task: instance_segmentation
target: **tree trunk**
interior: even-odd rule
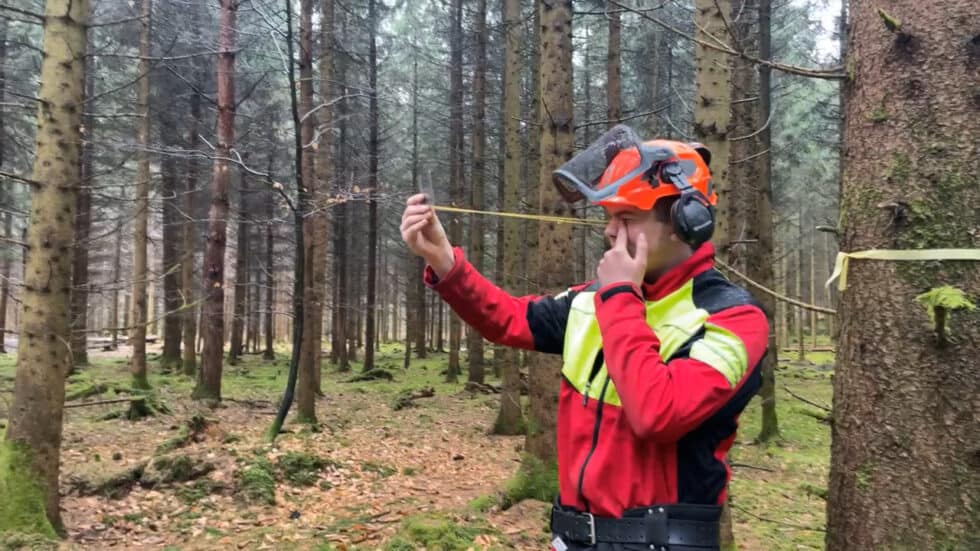
[[[502,7],[506,39],[503,68],[503,137],[504,145],[503,202],[501,210],[508,212],[516,212],[520,210],[521,164],[521,130],[520,126],[521,100],[521,64],[522,32],[520,0],[504,0]],[[493,434],[521,434],[524,430],[523,410],[521,405],[519,360],[517,350],[507,348],[500,357],[503,380],[500,407],[493,428]],[[503,238],[498,245],[498,255],[503,256],[503,288],[515,294],[521,285],[518,275],[520,267],[523,243],[521,239],[521,220],[506,217],[502,222],[503,228]]]
[[[92,134],[95,130],[93,113],[96,106],[92,104],[87,106],[86,113],[83,118],[81,184],[78,190],[75,223],[75,242],[82,244],[74,248],[71,303],[72,336],[71,341],[71,354],[73,366],[88,366],[87,342],[89,279],[89,264],[88,253],[91,224],[91,191],[93,176]],[[90,59],[90,66],[86,68],[85,97],[94,97],[95,57]],[[0,317],[5,315],[6,292],[0,304]],[[6,22],[2,23],[4,36],[0,36],[0,43],[4,40],[6,32]],[[0,323],[0,341],[3,341],[3,323]],[[5,53],[0,56],[0,64],[4,63]],[[2,165],[2,151],[0,151],[0,165]],[[0,129],[4,123],[0,118]],[[0,352],[4,346],[0,343]],[[3,283],[6,289],[6,278]]]
[[[10,260],[8,254],[4,253],[0,258],[0,305],[0,354],[6,354],[5,338],[6,334],[7,307],[9,294]],[[7,33],[7,20],[0,18],[0,128],[4,128],[5,118],[5,106],[3,105],[6,85],[6,76],[5,69],[7,61],[6,39]],[[12,221],[12,213],[6,211],[3,215],[4,221],[4,237],[13,238],[11,219]],[[0,132],[0,169],[4,168],[4,158],[6,141],[4,133]],[[13,205],[12,198],[7,198],[5,186],[0,191],[0,204],[7,205]]]
[[[235,267],[235,279],[233,295],[233,309],[228,360],[230,365],[238,365],[243,351],[243,333],[245,328],[247,284],[247,277],[249,262],[249,209],[247,176],[241,170],[239,198],[239,212],[237,228],[237,239]]]
[[[409,264],[412,268],[409,280],[414,290],[414,299],[411,308],[415,316],[416,322],[410,327],[415,341],[415,353],[417,358],[423,359],[427,357],[426,340],[427,315],[425,283],[422,276],[425,265],[424,259],[413,256]],[[418,54],[416,50],[413,54],[413,94],[412,123],[413,127],[412,150],[412,178],[413,192],[419,190],[419,163],[418,100],[419,90],[418,67]],[[432,186],[432,181],[427,183]]]
[[[608,37],[606,70],[607,74],[607,118],[610,127],[615,126],[622,117],[621,70],[621,14],[619,9],[608,11]]]
[[[463,140],[462,39],[462,0],[452,0],[451,6],[450,73],[450,140],[449,161],[451,202],[456,206],[462,206],[464,201],[463,168]],[[449,316],[449,363],[446,375],[446,382],[456,382],[461,371],[459,355],[460,351],[462,327],[460,318],[450,311]],[[462,220],[460,216],[450,217],[448,236],[451,243],[455,245],[462,244],[463,232]]]
[[[978,473],[980,422],[980,372],[977,368],[977,351],[980,347],[980,310],[951,310],[938,339],[934,322],[915,298],[922,292],[948,284],[975,301],[980,292],[980,272],[976,263],[947,261],[926,263],[852,260],[840,305],[841,335],[834,380],[834,426],[827,515],[827,549],[980,549],[980,477]],[[977,14],[975,2],[896,0],[884,5],[894,29],[886,27],[883,10],[870,3],[852,2],[847,64],[850,79],[845,92],[844,175],[841,192],[842,250],[888,249],[977,248],[980,234],[980,181],[978,177],[976,137],[980,135],[980,119],[977,115]],[[901,212],[875,208],[879,202],[902,197],[909,207]]]
[[[187,160],[186,177],[186,190],[183,206],[185,215],[189,217],[183,225],[182,291],[185,301],[192,304],[196,302],[195,253],[197,249],[198,224],[197,219],[200,210],[197,206],[199,197],[198,186],[200,175],[200,165],[197,158],[192,157]],[[182,367],[184,375],[195,376],[197,371],[196,343],[197,335],[197,317],[198,307],[185,309],[182,330],[183,349],[182,354]],[[187,135],[187,148],[195,152],[199,146],[198,134],[201,121],[201,95],[195,91],[190,97],[190,123]],[[196,81],[200,83],[204,76],[198,71]]]
[[[366,281],[367,285],[367,300],[365,316],[365,357],[363,366],[365,371],[373,369],[375,352],[377,300],[376,292],[378,243],[378,207],[377,200],[379,192],[378,169],[379,141],[377,93],[377,17],[375,0],[369,0],[369,20],[370,30],[369,53],[369,124],[370,128],[368,170],[369,181],[368,186],[368,257]]]
[[[754,212],[746,212],[746,217],[750,222],[751,233],[747,235],[748,239],[758,239],[758,243],[752,251],[759,254],[746,260],[747,276],[771,289],[777,288],[774,270],[775,258],[775,242],[773,228],[772,201],[772,157],[770,152],[761,157],[759,179],[754,183],[755,193],[748,195],[755,200],[750,202],[748,207],[754,207]],[[758,297],[766,313],[770,329],[767,352],[761,365],[763,382],[760,392],[762,424],[757,440],[766,443],[779,435],[776,405],[775,377],[779,348],[776,331],[776,316],[777,308],[775,298],[766,293],[758,293]],[[759,86],[760,108],[756,123],[763,129],[759,135],[758,149],[772,152],[771,127],[771,70],[765,66],[759,66]],[[771,55],[771,0],[758,0],[759,26],[759,54],[762,59],[769,59]]]
[[[550,185],[552,170],[569,159],[573,152],[574,140],[572,76],[572,47],[571,43],[572,7],[570,0],[539,5],[540,33],[539,93],[541,105],[539,123],[540,156],[538,180],[541,184],[538,191],[540,213],[548,215],[571,216],[570,206],[561,198],[554,186]],[[555,461],[555,426],[561,363],[560,356],[536,354],[529,370],[529,389],[531,421],[535,430],[528,432],[525,448],[533,456],[547,463]],[[538,242],[542,247],[533,254],[540,260],[537,281],[543,291],[560,293],[569,283],[563,279],[574,270],[574,255],[572,251],[572,228],[568,225],[539,224]]]
[[[309,207],[310,197],[303,179],[304,173],[302,169],[305,151],[303,146],[301,122],[297,93],[299,87],[296,79],[294,65],[294,48],[291,0],[285,0],[287,57],[288,61],[287,73],[290,95],[290,103],[293,126],[294,150],[294,175],[296,182],[296,199],[293,214],[293,226],[295,243],[293,288],[292,299],[293,306],[292,329],[292,348],[286,387],[275,418],[268,432],[268,441],[273,442],[280,432],[293,401],[297,379],[304,332],[305,312],[304,296],[305,286],[305,251],[303,226]]]
[[[230,167],[227,159],[231,158],[230,149],[234,146],[235,114],[234,69],[236,32],[236,14],[238,3],[233,0],[220,0],[219,49],[217,68],[217,85],[218,107],[217,121],[218,137],[212,171],[212,195],[209,213],[207,244],[203,264],[203,287],[206,298],[203,309],[201,329],[204,341],[197,384],[193,394],[195,399],[220,400],[223,353],[224,313],[224,285],[225,253],[227,233],[226,224],[229,207],[228,197],[231,177]]]
[[[181,345],[183,312],[179,311],[183,303],[180,289],[181,269],[182,261],[178,254],[178,242],[181,226],[179,222],[180,211],[177,205],[178,160],[173,154],[163,154],[161,161],[160,179],[163,205],[163,251],[164,289],[164,334],[162,354],[160,358],[160,371],[178,371],[181,364]],[[179,148],[179,138],[174,117],[169,113],[160,113],[161,134],[165,147],[175,149]]]
[[[273,219],[275,213],[272,201],[266,201],[266,224],[265,233],[266,237],[265,280],[266,291],[265,306],[265,346],[262,358],[267,361],[271,361],[275,359],[274,345],[275,329],[273,313],[276,309],[275,294],[274,232]],[[271,175],[273,168],[273,155],[271,151],[268,157],[267,184],[271,189],[272,183]]]
[[[726,258],[730,239],[729,205],[732,200],[729,191],[729,135],[731,96],[731,73],[728,55],[696,44],[695,49],[696,79],[696,92],[694,133],[696,140],[702,143],[710,150],[712,158],[712,180],[718,199],[715,216],[715,226],[713,240],[719,257]],[[726,19],[731,10],[731,0],[695,0],[694,22],[698,30],[696,35],[701,41],[708,42],[712,40],[706,33],[716,37],[727,37]]]
[[[147,292],[148,278],[147,251],[147,231],[149,211],[150,161],[149,155],[150,133],[149,101],[151,72],[149,60],[151,53],[151,26],[152,0],[142,0],[140,27],[139,50],[141,58],[138,64],[137,73],[140,77],[136,85],[136,110],[139,116],[137,124],[137,183],[134,222],[133,284],[132,291],[133,309],[132,330],[129,335],[132,346],[131,371],[134,388],[149,388],[147,376],[146,345],[148,302]]]
[[[486,109],[487,36],[486,21],[486,0],[477,0],[476,14],[476,64],[473,80],[473,116],[471,208],[483,211],[485,200],[485,162],[484,157],[486,145],[485,117]],[[473,327],[467,327],[468,381],[483,383],[485,375],[484,358],[484,343],[481,335]],[[484,269],[484,249],[485,245],[483,217],[478,215],[471,218],[469,255],[472,263],[479,272]]]
[[[5,530],[38,533],[54,537],[54,531],[63,532],[59,508],[59,462],[65,388],[64,381],[69,369],[70,298],[76,193],[80,181],[81,135],[85,73],[86,28],[89,9],[87,0],[48,0],[45,7],[37,124],[37,146],[32,175],[32,197],[25,239],[30,253],[26,258],[17,362],[9,424],[0,451],[5,460],[0,465],[0,514]]]
[[[803,283],[802,275],[804,271],[803,228],[804,222],[802,202],[800,203],[798,214],[798,219],[797,248],[796,252],[797,266],[795,272],[795,297],[803,297]],[[801,362],[805,361],[805,317],[806,313],[802,308],[794,307],[795,315],[795,326],[798,349],[798,360]]]
[[[120,328],[119,317],[119,302],[121,286],[121,268],[122,240],[123,230],[121,225],[117,230],[115,240],[113,270],[113,285],[111,315],[111,322],[112,350],[118,350],[118,336]],[[128,325],[128,299],[124,314],[127,318],[123,325]],[[121,198],[125,198],[126,194],[124,188],[121,192]]]
[[[315,348],[318,352],[314,361],[315,386],[317,394],[322,395],[321,377],[322,369],[322,356],[319,352],[322,345],[322,319],[327,296],[327,286],[326,281],[330,222],[328,218],[329,209],[323,208],[312,218],[317,222],[319,244],[316,261],[317,271],[312,275],[320,303],[315,324],[317,335]],[[325,104],[333,100],[334,26],[334,0],[321,0],[321,53],[319,62],[320,78],[320,103]],[[334,120],[332,107],[325,107],[318,112],[320,133],[316,162],[317,185],[322,187],[321,195],[325,197],[329,195],[334,181],[340,181],[335,174],[333,146],[333,130]],[[336,331],[335,325],[330,331]]]
[[[322,210],[317,208],[317,192],[321,182],[314,178],[314,151],[307,145],[313,141],[315,116],[306,116],[313,109],[313,78],[312,69],[313,51],[312,22],[313,0],[300,0],[300,11],[299,73],[300,79],[299,111],[303,120],[301,126],[301,137],[304,148],[301,166],[302,180],[313,202],[311,214],[303,223],[305,254],[304,325],[303,341],[300,354],[297,387],[297,420],[306,423],[316,423],[315,405],[317,360],[320,355],[322,307],[323,240],[321,234],[323,230],[320,224]]]
[[[336,314],[336,321],[334,325],[335,339],[338,344],[337,357],[337,371],[346,372],[350,370],[349,340],[352,335],[350,322],[352,318],[350,306],[354,301],[350,294],[348,274],[347,243],[351,232],[347,231],[349,205],[344,202],[335,207],[336,225],[334,249],[334,279],[337,283],[337,300],[333,303]],[[339,193],[345,182],[347,171],[346,155],[347,147],[347,102],[344,98],[348,93],[348,88],[343,84],[348,75],[345,56],[338,56],[337,77],[341,87],[339,91],[340,95],[338,121],[339,131],[336,160],[338,178],[335,184],[335,190]],[[347,41],[347,18],[341,16],[341,42]]]

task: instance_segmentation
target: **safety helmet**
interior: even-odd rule
[[[680,195],[682,191],[672,183],[663,180],[655,167],[643,174],[618,182],[637,168],[641,162],[639,148],[630,148],[618,152],[604,171],[596,187],[599,190],[618,183],[618,187],[613,195],[599,200],[595,204],[603,206],[611,206],[615,205],[630,206],[643,210],[651,210],[659,199]],[[701,193],[711,205],[717,205],[717,195],[714,191],[708,166],[710,154],[702,144],[665,140],[652,140],[643,143],[643,148],[669,149],[678,161],[690,186]]]

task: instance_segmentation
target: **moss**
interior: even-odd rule
[[[863,490],[869,487],[873,479],[874,467],[870,462],[865,462],[856,471],[855,475],[858,488]]]
[[[420,549],[424,548],[430,551],[463,551],[474,548],[474,541],[477,536],[494,532],[493,528],[481,518],[467,519],[463,522],[459,522],[455,519],[438,515],[418,515],[406,518],[403,522],[399,532],[385,547],[385,551],[403,551]]]
[[[941,172],[934,176],[926,174],[914,176],[927,179],[932,189],[922,197],[909,202],[909,221],[897,237],[897,248],[907,249],[952,248],[973,248],[977,246],[976,207],[962,198],[969,197],[980,184],[980,175],[965,176],[960,173],[940,167]],[[896,268],[898,275],[915,289],[924,291],[942,284],[956,285],[964,283],[975,273],[977,263],[968,261],[898,262]],[[893,171],[898,176],[909,178],[908,165],[901,161],[904,156],[896,155]]]
[[[238,495],[248,503],[275,505],[275,489],[276,483],[272,473],[272,467],[265,459],[259,459],[238,472],[236,476],[238,480],[239,488]]]
[[[490,510],[499,504],[500,499],[498,495],[484,495],[473,499],[468,503],[468,507],[472,510],[477,512],[484,513]]]
[[[515,475],[507,483],[500,505],[505,509],[525,499],[534,499],[551,503],[558,494],[557,466],[555,462],[546,463],[531,455],[525,454],[521,466]]]
[[[151,388],[145,372],[141,374],[134,374],[132,378],[132,382],[133,388],[143,390],[148,390]]]
[[[383,479],[398,473],[397,469],[386,464],[368,461],[368,462],[363,463],[361,467],[362,471],[378,473]]]
[[[328,466],[334,464],[330,461],[315,455],[301,452],[289,452],[278,459],[277,464],[282,477],[288,482],[293,485],[304,486],[311,486],[316,482],[319,472]]]
[[[28,452],[16,443],[3,441],[5,431],[0,431],[0,497],[0,533],[21,532],[55,538],[55,530],[46,516],[43,483],[30,467],[30,457]]]

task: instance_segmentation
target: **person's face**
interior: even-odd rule
[[[637,238],[641,233],[645,234],[648,249],[646,271],[648,275],[656,273],[670,266],[677,253],[678,240],[674,237],[671,225],[658,220],[653,210],[643,210],[627,206],[606,206],[607,223],[604,232],[608,246],[612,247],[620,231],[627,232],[628,243],[627,248],[630,255],[635,255]]]

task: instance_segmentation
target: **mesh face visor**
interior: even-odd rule
[[[569,202],[575,202],[584,198],[594,203],[615,195],[620,186],[645,174],[658,162],[673,157],[673,152],[667,148],[643,146],[634,131],[626,125],[617,125],[602,135],[584,150],[580,152],[553,172],[553,181],[563,198]],[[603,174],[619,152],[631,149],[639,151],[639,161],[637,165],[611,182],[601,182]]]

